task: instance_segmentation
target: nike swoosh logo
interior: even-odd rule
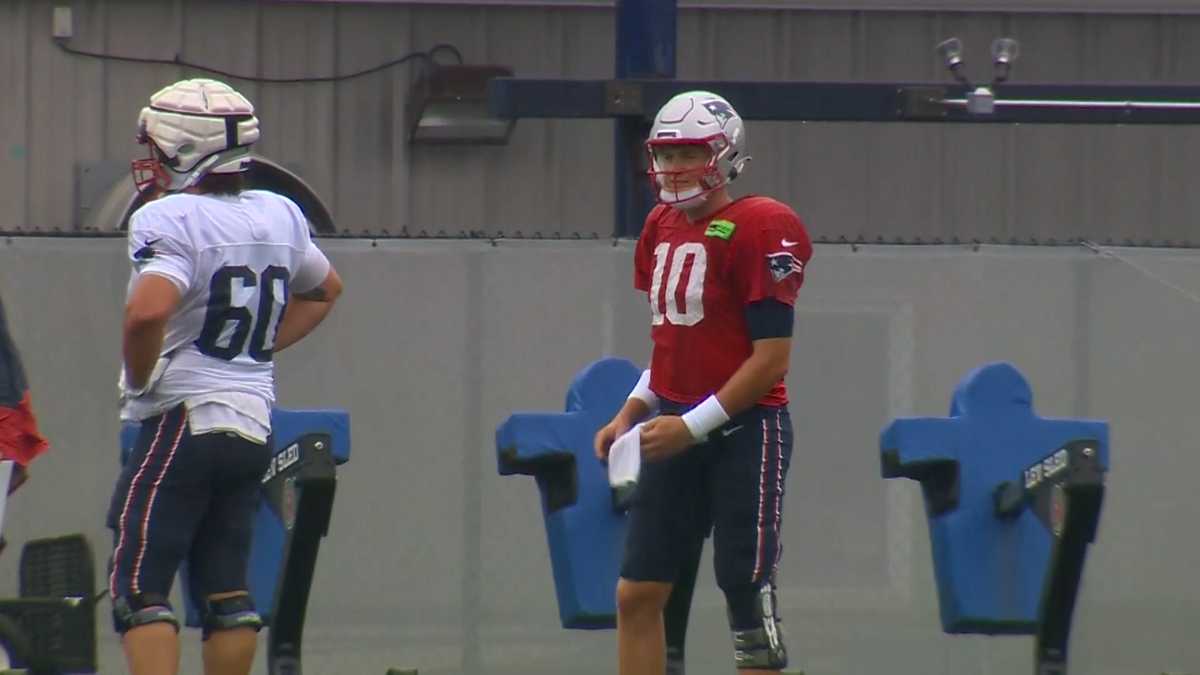
[[[743,428],[743,425],[739,425],[728,429],[724,429],[720,431],[722,437],[727,437],[735,433]]]
[[[799,245],[800,242],[796,241],[790,241],[785,238],[781,240],[782,246],[787,247],[791,247]]]
[[[154,258],[157,253],[153,246],[153,245],[162,239],[153,239],[148,241],[132,255],[134,259],[140,261],[145,261]]]

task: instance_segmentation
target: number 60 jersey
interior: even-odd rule
[[[771,299],[793,306],[804,277],[805,268],[812,255],[812,244],[802,223],[791,208],[775,200],[757,195],[740,198],[706,219],[691,224],[681,210],[660,204],[649,214],[635,252],[635,288],[648,293],[652,322],[651,389],[659,396],[678,403],[692,404],[718,391],[753,351],[745,312],[748,304]],[[782,380],[759,403],[781,406],[787,402],[787,389]]]
[[[181,294],[181,302],[167,325],[162,354],[170,359],[161,378],[147,394],[127,401],[121,416],[125,419],[143,419],[185,402],[203,402],[212,395],[250,395],[265,403],[264,411],[274,402],[273,344],[290,292],[306,292],[321,284],[331,265],[311,240],[308,223],[295,202],[269,191],[247,190],[237,195],[173,194],[149,203],[130,216],[128,248],[133,268],[129,291],[141,275],[156,273],[172,281]]]

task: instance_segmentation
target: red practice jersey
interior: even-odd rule
[[[804,226],[791,208],[768,197],[750,196],[738,199],[706,219],[691,224],[681,210],[660,204],[648,215],[635,252],[635,287],[648,294],[652,318],[651,388],[659,397],[689,405],[716,393],[752,352],[745,311],[747,304],[770,298],[793,306],[813,249]],[[781,379],[759,403],[778,406],[787,403],[787,388]]]

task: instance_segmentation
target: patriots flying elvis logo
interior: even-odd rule
[[[717,120],[719,125],[724,128],[727,122],[734,116],[734,112],[730,105],[724,101],[718,100],[711,100],[702,104]]]
[[[776,283],[781,281],[792,274],[798,274],[803,272],[803,264],[792,254],[788,252],[779,252],[766,255],[767,265]]]

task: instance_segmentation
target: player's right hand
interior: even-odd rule
[[[610,449],[615,440],[631,428],[631,424],[618,415],[611,421],[597,432],[594,439],[594,447],[596,455],[601,461],[607,461]]]
[[[170,361],[170,356],[161,356],[157,360],[153,369],[145,385],[137,389],[131,387],[128,383],[124,364],[122,364],[119,376],[118,385],[119,399],[123,405],[126,400],[143,396],[154,388],[161,379]]]

